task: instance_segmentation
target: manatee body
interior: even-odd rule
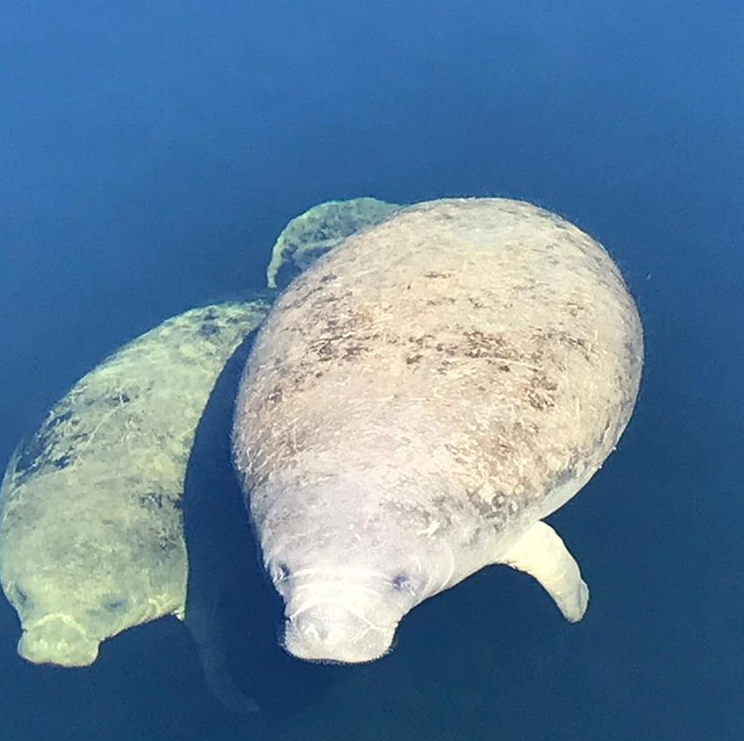
[[[577,565],[558,535],[542,520],[580,491],[615,447],[634,407],[642,366],[642,331],[637,311],[616,266],[598,242],[558,216],[523,202],[501,199],[450,199],[417,204],[350,238],[317,261],[279,297],[257,337],[241,381],[233,429],[233,454],[268,572],[285,602],[285,649],[305,660],[356,662],[374,660],[389,650],[398,621],[414,606],[490,564],[505,564],[531,574],[544,586],[568,621],[582,618],[589,595]]]
[[[5,594],[19,615],[23,632],[18,647],[20,655],[32,662],[81,667],[95,661],[101,641],[126,629],[169,614],[184,617],[188,568],[181,507],[185,474],[197,424],[222,367],[243,338],[263,319],[269,305],[262,301],[200,307],[168,320],[121,349],[84,377],[54,407],[39,430],[15,451],[0,489],[0,579]]]

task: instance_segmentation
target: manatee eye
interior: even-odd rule
[[[10,588],[10,593],[8,596],[11,602],[13,602],[20,608],[25,607],[29,600],[26,592],[20,588],[17,584],[13,584]]]
[[[277,582],[281,582],[287,580],[290,575],[290,569],[285,563],[281,562],[274,566],[273,571],[273,581]]]
[[[118,599],[114,598],[110,598],[102,603],[102,607],[109,612],[121,612],[125,609],[126,605],[126,600],[122,598]]]
[[[392,585],[395,590],[412,594],[414,593],[413,583],[407,574],[399,573],[392,578]]]

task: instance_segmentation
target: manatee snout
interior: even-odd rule
[[[23,631],[18,644],[18,653],[25,659],[36,664],[49,663],[66,667],[79,667],[91,665],[97,659],[100,642],[87,636],[84,630],[74,622],[60,617],[54,617]]]
[[[289,653],[298,658],[310,661],[334,663],[361,663],[375,660],[388,652],[392,644],[395,627],[381,627],[373,624],[348,609],[341,606],[324,604],[317,604],[294,615],[286,621],[284,641],[284,647]]]

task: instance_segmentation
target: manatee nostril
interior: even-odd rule
[[[290,576],[290,569],[286,563],[280,562],[274,566],[273,571],[273,580],[276,584],[287,580]]]
[[[312,640],[321,640],[326,633],[315,621],[307,620],[299,620],[297,627],[299,633],[303,635],[305,639]]]
[[[323,624],[314,624],[310,626],[310,631],[318,640],[325,641],[328,637],[330,632],[327,626]]]
[[[309,610],[296,616],[290,623],[291,629],[299,639],[309,644],[328,646],[336,645],[364,632],[363,627],[357,617],[346,609],[334,606],[320,606]]]
[[[413,585],[409,576],[404,573],[398,573],[392,580],[392,585],[395,590],[408,593],[413,594]]]

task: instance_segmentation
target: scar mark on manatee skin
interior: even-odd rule
[[[439,297],[441,298],[434,299],[430,298],[425,301],[426,305],[432,306],[451,305],[456,303],[456,299],[451,297]]]

